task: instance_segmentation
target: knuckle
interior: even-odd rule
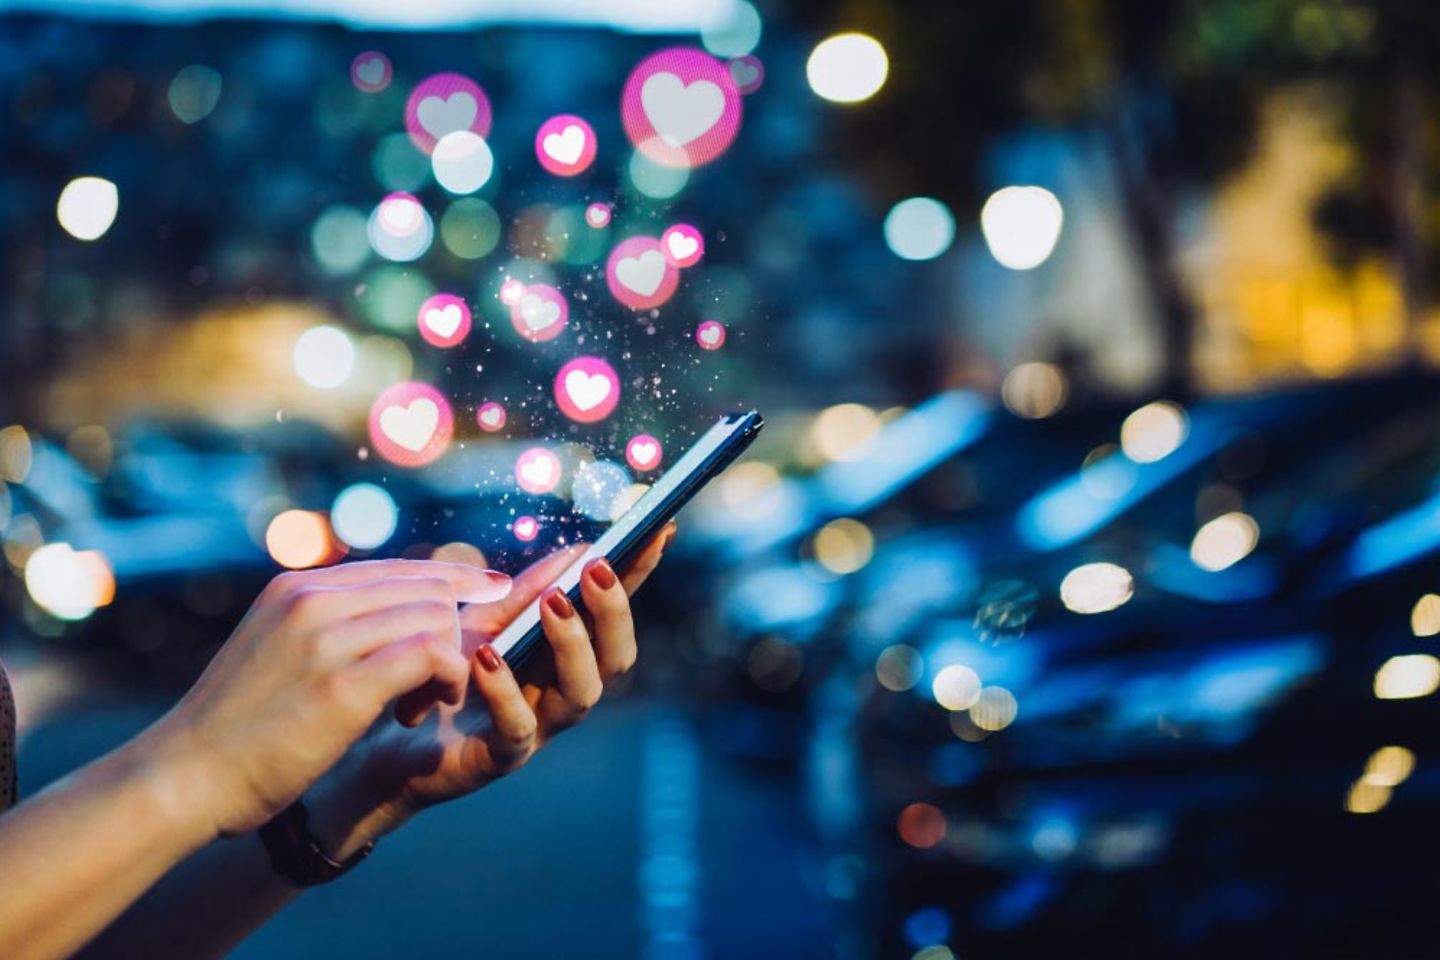
[[[288,591],[286,595],[286,613],[288,617],[299,619],[306,619],[315,614],[322,600],[322,594],[316,589],[302,585]]]

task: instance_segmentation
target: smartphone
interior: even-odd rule
[[[748,447],[764,424],[757,411],[731,413],[723,417],[694,443],[683,455],[554,582],[579,606],[580,602],[580,578],[588,562],[603,557],[619,571],[705,485]],[[544,642],[540,618],[540,599],[536,599],[492,641],[492,646],[512,668],[518,668]]]

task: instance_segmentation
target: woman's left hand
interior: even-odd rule
[[[476,791],[519,767],[555,736],[583,719],[599,700],[607,683],[631,669],[638,653],[629,597],[653,571],[674,533],[673,523],[658,534],[635,560],[617,575],[604,561],[593,561],[581,575],[581,591],[586,613],[581,615],[558,588],[546,589],[574,561],[578,546],[552,554],[516,577],[510,594],[496,603],[467,605],[460,613],[465,652],[469,655],[473,684],[462,706],[439,704],[419,727],[408,728],[388,718],[379,722],[313,790],[307,799],[314,828],[331,856],[341,860],[365,844],[395,829],[423,808]],[[526,665],[520,681],[487,644],[542,591],[541,620],[550,649]]]

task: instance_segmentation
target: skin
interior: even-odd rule
[[[483,645],[569,565],[574,553],[548,558],[514,580],[468,566],[417,561],[368,562],[282,575],[268,586],[193,688],[164,718],[126,745],[31,798],[0,820],[0,876],[25,877],[0,897],[0,957],[38,960],[84,953],[96,957],[218,957],[300,892],[275,875],[253,831],[303,794],[322,845],[337,860],[396,829],[426,807],[472,792],[517,769],[554,736],[580,721],[598,701],[605,683],[634,664],[636,647],[628,596],[649,575],[675,531],[664,530],[622,576],[593,564],[581,579],[587,613],[541,612],[550,655],[519,680]]]

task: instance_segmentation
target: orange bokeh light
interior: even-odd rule
[[[265,541],[267,550],[272,558],[282,566],[292,569],[301,569],[332,563],[339,559],[343,552],[332,532],[327,517],[318,512],[293,509],[284,511],[272,519],[266,530]]]
[[[902,810],[897,820],[897,830],[902,840],[912,846],[923,849],[934,847],[943,839],[947,831],[947,823],[944,814],[932,804],[920,802],[911,804]]]

